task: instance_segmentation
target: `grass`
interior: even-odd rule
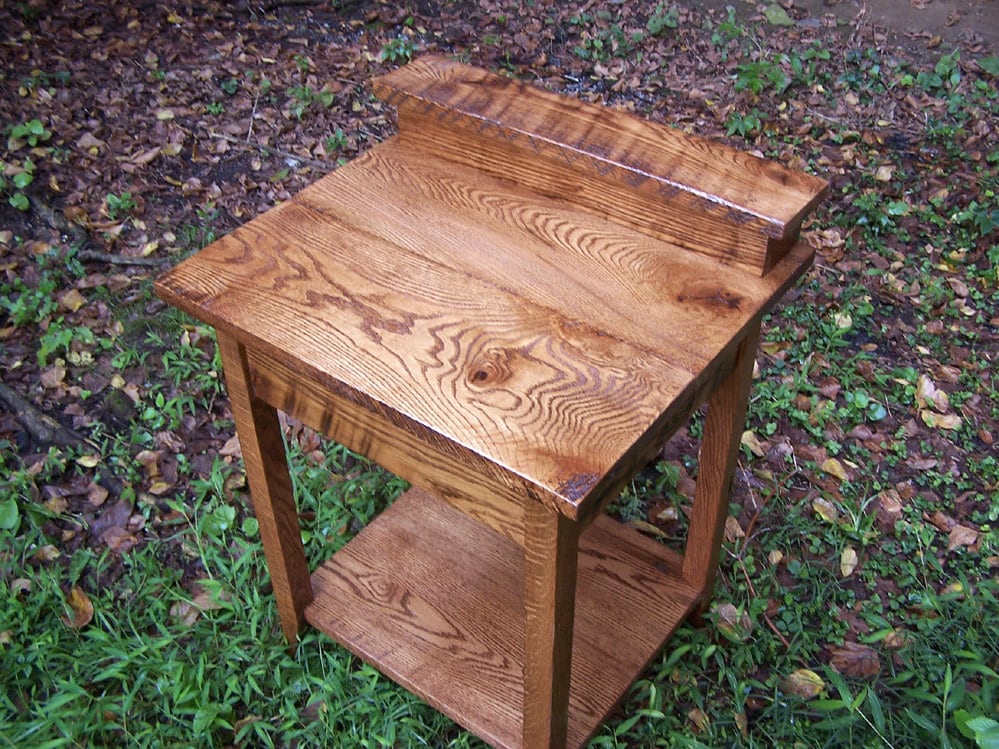
[[[820,173],[852,165],[810,227],[826,240],[818,267],[766,322],[731,512],[736,524],[725,545],[714,605],[705,628],[682,627],[593,740],[593,746],[996,747],[999,737],[999,466],[987,427],[999,418],[994,358],[987,332],[999,316],[998,150],[975,130],[999,114],[995,82],[953,49],[922,66],[868,49],[835,50],[815,41],[767,55],[754,30],[740,26],[733,12],[704,31],[703,53],[728,65],[728,105],[716,110],[715,128],[778,160],[797,159]],[[110,317],[80,321],[59,304],[59,292],[85,280],[84,267],[43,253],[0,281],[0,308],[8,326],[33,331],[36,348],[21,356],[29,366],[66,366],[69,386],[83,388],[82,374],[107,361],[113,382],[99,406],[114,417],[87,426],[88,446],[25,455],[22,445],[0,442],[0,746],[188,746],[481,747],[481,743],[319,634],[308,630],[292,654],[282,641],[240,463],[218,450],[232,432],[211,331],[168,309],[146,314],[154,302],[147,280],[113,293],[112,282],[79,288]],[[287,433],[309,562],[315,564],[345,543],[397,495],[403,484],[371,463],[296,426]],[[685,17],[673,4],[660,3],[639,23],[615,7],[550,22],[562,32],[565,57],[594,65],[641,61],[684,29]],[[682,540],[700,426],[696,418],[685,435],[636,478],[611,511],[674,545]],[[925,128],[915,135],[848,115],[820,116],[825,101],[899,101],[911,95],[925,104]],[[304,81],[314,62],[295,56],[300,85],[277,97],[262,79],[259,94],[306,123],[334,104],[331,92]],[[7,129],[9,171],[28,187],[27,152],[43,165],[50,148],[40,121],[27,118]],[[91,530],[117,498],[101,494],[114,486],[131,508],[117,543],[138,543],[124,553],[113,552]],[[215,239],[218,210],[208,201],[177,232],[182,254]],[[425,43],[404,30],[382,46],[382,59],[402,63]],[[103,196],[107,216],[129,220],[138,207],[131,193],[120,191]],[[358,129],[345,124],[319,137],[329,152],[344,150]],[[226,105],[253,79],[220,78]],[[13,179],[0,183],[0,196],[20,204],[23,191]],[[507,39],[506,20],[491,27],[492,47]],[[964,185],[950,185],[949,174],[969,163]],[[800,113],[781,105],[800,96],[810,102]],[[96,400],[81,391],[79,400],[98,411]]]

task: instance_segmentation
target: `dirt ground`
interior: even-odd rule
[[[973,47],[979,44],[985,49],[999,49],[999,0],[783,0],[781,4],[800,25],[818,24],[831,15],[839,25],[859,20],[873,33],[885,33],[890,44],[904,47],[913,52],[946,44],[966,43]],[[720,6],[733,5],[737,11],[753,12],[761,6],[754,2],[733,2],[729,0],[720,0],[714,4]]]

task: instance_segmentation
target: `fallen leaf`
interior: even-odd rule
[[[779,550],[771,550],[768,555],[768,560],[770,564],[775,565],[779,564],[783,560],[784,556],[783,552]]]
[[[756,435],[752,430],[745,430],[741,437],[741,445],[749,449],[756,457],[763,457],[766,452],[765,448]]]
[[[60,307],[70,312],[75,312],[87,304],[86,298],[81,294],[79,290],[73,288],[60,295],[58,299]]]
[[[797,696],[804,700],[810,700],[820,695],[825,689],[825,684],[821,677],[812,670],[802,668],[793,672],[784,679],[782,686],[784,692]]]
[[[974,547],[977,543],[980,536],[980,532],[974,529],[958,524],[951,529],[948,540],[948,551],[953,551],[961,546]]]
[[[708,729],[710,725],[710,721],[707,715],[701,709],[694,707],[688,713],[688,718],[696,734],[697,733],[705,733]]]
[[[877,181],[884,182],[889,182],[892,178],[894,170],[894,166],[888,165],[881,165],[876,171],[874,177]]]
[[[715,610],[717,627],[719,631],[729,639],[735,642],[745,642],[753,632],[753,623],[748,613],[738,608],[731,603],[726,602],[718,605]]]
[[[877,652],[865,645],[851,642],[845,642],[842,647],[830,649],[831,656],[830,665],[839,673],[856,678],[869,678],[877,675],[881,668],[880,659]]]
[[[820,467],[823,471],[843,481],[847,479],[847,473],[842,463],[837,458],[829,458],[824,461]]]
[[[765,8],[764,14],[769,24],[774,26],[783,27],[790,27],[794,26],[794,21],[789,15],[785,9],[779,5],[775,4]]]
[[[961,418],[955,414],[941,414],[925,409],[919,412],[922,420],[928,427],[951,431],[960,429],[962,422]]]
[[[745,533],[738,521],[735,517],[729,516],[726,520],[724,533],[726,542],[732,543],[737,540],[745,537]]]
[[[837,508],[832,503],[822,498],[818,498],[813,501],[812,505],[813,509],[821,518],[827,522],[832,523],[836,522],[839,514]]]
[[[66,625],[76,629],[81,629],[92,621],[94,614],[94,608],[92,602],[84,591],[77,586],[73,586],[65,601],[68,608],[67,614],[61,618]]]
[[[840,565],[841,576],[844,578],[849,577],[856,569],[858,562],[858,556],[856,551],[852,547],[848,546],[841,552]]]
[[[657,537],[663,535],[663,531],[653,524],[643,520],[637,519],[633,519],[626,523],[627,526],[639,532],[650,536]]]

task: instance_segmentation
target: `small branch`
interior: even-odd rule
[[[73,430],[64,426],[54,419],[41,411],[35,406],[5,384],[0,381],[0,399],[10,408],[12,413],[37,443],[48,446],[53,445],[61,447],[68,447],[87,442],[85,438]]]
[[[83,261],[103,262],[107,264],[152,267],[161,267],[170,261],[165,258],[135,257],[105,253],[94,250],[83,250],[78,253],[77,257]]]
[[[278,156],[287,160],[293,160],[320,169],[331,170],[334,168],[334,164],[302,156],[296,154],[259,143],[247,141],[224,134],[220,133],[209,133],[209,137],[221,140],[238,145],[252,148],[266,154],[273,154]]]
[[[786,650],[790,650],[790,643],[786,638],[779,630],[769,616],[764,610],[763,615],[764,620],[768,626],[780,640],[784,646]],[[758,597],[743,560],[739,557],[738,561],[742,572],[744,576],[753,599]]]

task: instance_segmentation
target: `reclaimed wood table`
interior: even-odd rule
[[[708,604],[716,570],[762,315],[809,266],[814,253],[797,239],[801,221],[826,191],[824,181],[719,144],[443,59],[427,58],[375,80],[375,92],[398,109],[398,134],[160,276],[155,287],[163,298],[217,329],[227,385],[284,633],[291,643],[307,621],[477,735],[497,747],[579,747],[585,743],[678,625]],[[410,481],[412,488],[310,576],[276,410],[282,410]],[[602,509],[706,399],[708,406],[685,553],[681,556],[609,518]]]

